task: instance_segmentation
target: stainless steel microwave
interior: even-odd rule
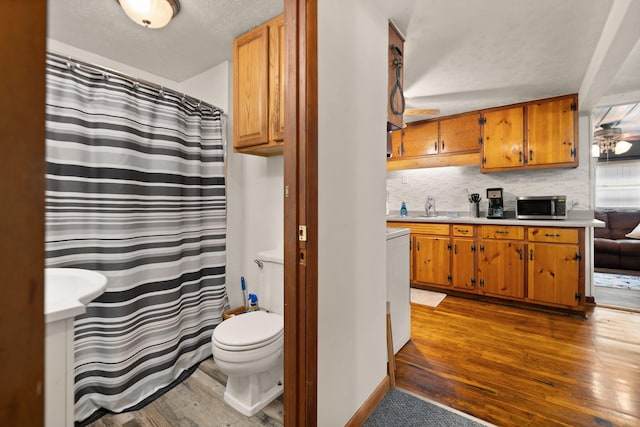
[[[567,219],[566,196],[532,196],[528,197],[516,197],[516,218],[521,219]]]

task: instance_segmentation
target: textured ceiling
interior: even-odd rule
[[[181,11],[166,27],[159,29],[148,29],[138,25],[127,17],[116,0],[48,0],[48,36],[53,39],[177,82],[185,80],[227,60],[232,60],[232,42],[234,38],[283,12],[283,0],[180,0]]]
[[[408,108],[440,109],[442,115],[570,93],[578,93],[606,24],[608,14],[615,4],[612,0],[393,0],[371,0],[371,5],[384,11],[408,38],[405,45],[405,87]],[[181,0],[181,13],[166,27],[157,31],[140,27],[127,18],[115,0],[49,0],[49,36],[54,39],[174,81],[180,82],[230,58],[232,39],[283,11],[283,0]],[[597,97],[636,92],[640,97],[640,41],[633,50],[622,51],[624,64],[616,70]],[[633,17],[640,29],[640,13]]]

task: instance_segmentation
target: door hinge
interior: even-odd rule
[[[474,245],[471,246],[471,251],[474,252],[476,252],[476,246]]]
[[[486,157],[483,157],[482,160],[482,164],[485,165],[486,165],[487,160]]]
[[[572,158],[575,158],[576,156],[576,150],[575,148],[571,148],[570,154]]]
[[[577,252],[575,256],[575,260],[576,260],[580,261],[582,258],[582,257],[581,253]]]
[[[578,303],[579,301],[580,303],[582,296],[580,292],[576,292],[575,295],[575,299]]]
[[[480,245],[480,252],[484,252],[485,249],[483,245]]]
[[[452,249],[452,247],[451,243],[448,243],[447,245],[447,249],[450,250]]]
[[[301,225],[299,226],[298,235],[298,240],[306,242],[307,240],[307,228],[305,225]]]
[[[570,107],[571,109],[571,111],[576,111],[577,109],[577,104],[574,102],[573,102]]]
[[[447,276],[447,281],[450,282],[452,281],[452,276],[450,275]]]
[[[485,286],[484,280],[482,279],[480,279],[480,286],[483,287]]]
[[[473,286],[475,286],[476,282],[476,279],[475,278],[471,278],[471,281],[470,281]]]
[[[478,144],[481,145],[483,144],[483,139],[484,138],[480,137],[478,139]]]
[[[487,124],[486,123],[486,118],[484,117],[480,117],[478,120],[478,124],[481,125]]]

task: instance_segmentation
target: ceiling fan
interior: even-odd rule
[[[627,136],[631,136],[622,133],[622,129],[616,126],[620,123],[618,122],[613,122],[609,123],[600,123],[600,129],[596,130],[593,135],[595,143],[593,147],[593,154],[598,156],[605,153],[608,155],[610,152],[616,155],[624,154],[632,148],[632,143],[628,140]]]

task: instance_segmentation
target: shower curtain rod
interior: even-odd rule
[[[102,72],[117,76],[123,78],[132,82],[148,86],[159,91],[170,92],[177,95],[181,98],[193,101],[201,106],[207,107],[220,112],[221,114],[226,115],[223,109],[186,94],[146,80],[133,77],[109,68],[93,64],[73,58],[67,55],[64,55],[53,52],[47,51],[47,54],[54,57]]]

